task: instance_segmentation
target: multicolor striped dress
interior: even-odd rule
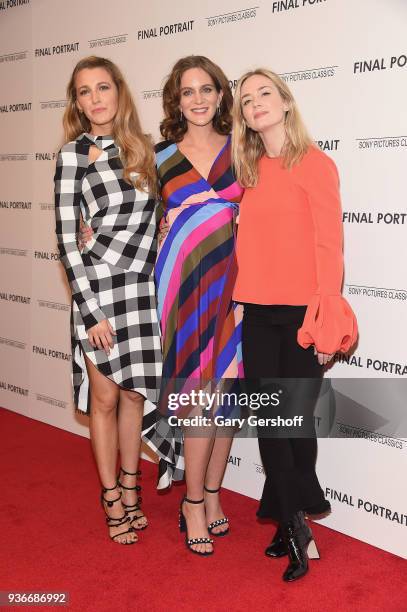
[[[237,269],[235,254],[235,221],[243,191],[236,181],[231,168],[231,140],[229,136],[213,163],[207,179],[202,176],[173,141],[165,141],[156,145],[156,162],[162,197],[164,216],[170,229],[160,247],[155,268],[158,303],[158,313],[161,326],[163,357],[163,384],[174,388],[174,380],[191,382],[196,389],[198,378],[204,386],[207,381],[236,380],[242,375],[241,336],[241,307],[231,301]],[[162,397],[166,397],[165,388]]]

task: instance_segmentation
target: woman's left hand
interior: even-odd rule
[[[323,352],[318,352],[316,348],[314,346],[314,353],[317,357],[319,365],[325,365],[332,359],[335,354],[336,353],[331,354],[321,353]]]
[[[82,251],[86,245],[86,243],[90,241],[94,233],[91,227],[87,226],[82,220],[82,217],[80,220],[80,229],[78,237],[78,244],[80,251]]]

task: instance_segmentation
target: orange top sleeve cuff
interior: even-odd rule
[[[347,352],[357,340],[358,330],[356,318],[348,302],[340,295],[314,295],[311,299],[308,305],[302,327],[298,331],[297,339],[299,344],[305,349],[314,344],[317,350],[322,353],[331,354],[338,352]]]

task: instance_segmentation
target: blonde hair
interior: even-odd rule
[[[90,131],[91,125],[85,114],[79,112],[77,106],[76,87],[75,83],[78,73],[84,69],[103,68],[109,73],[118,90],[118,109],[113,121],[112,137],[120,150],[120,156],[124,167],[123,176],[125,181],[144,191],[156,192],[157,184],[153,144],[151,138],[143,133],[141,127],[137,111],[129,88],[119,68],[112,62],[104,57],[90,56],[82,59],[76,64],[67,87],[67,104],[63,119],[63,124],[66,142],[74,140],[82,133]],[[130,175],[135,172],[139,175],[133,180]]]
[[[244,119],[241,102],[241,89],[244,82],[250,77],[256,75],[262,75],[269,79],[276,87],[282,99],[288,107],[285,116],[285,127],[286,137],[282,152],[283,164],[284,168],[290,168],[301,160],[313,142],[305,127],[292,94],[285,82],[275,73],[262,67],[245,73],[238,81],[234,98],[233,112],[232,157],[237,180],[244,187],[254,187],[258,180],[258,161],[266,152],[260,134],[249,127]]]

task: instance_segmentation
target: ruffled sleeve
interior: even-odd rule
[[[358,332],[356,318],[349,304],[341,295],[341,290],[344,266],[343,259],[343,231],[341,205],[339,189],[339,176],[335,163],[327,155],[312,147],[303,168],[303,184],[308,196],[308,200],[314,228],[314,241],[317,281],[317,289],[309,301],[303,324],[298,333],[298,342],[304,349],[314,344],[318,352],[330,354],[337,352],[347,352],[356,341]]]
[[[302,326],[298,331],[297,339],[299,344],[305,349],[314,344],[317,350],[322,353],[331,354],[338,352],[347,352],[357,340],[358,330],[356,318],[348,302],[340,295],[314,295],[310,300]]]

